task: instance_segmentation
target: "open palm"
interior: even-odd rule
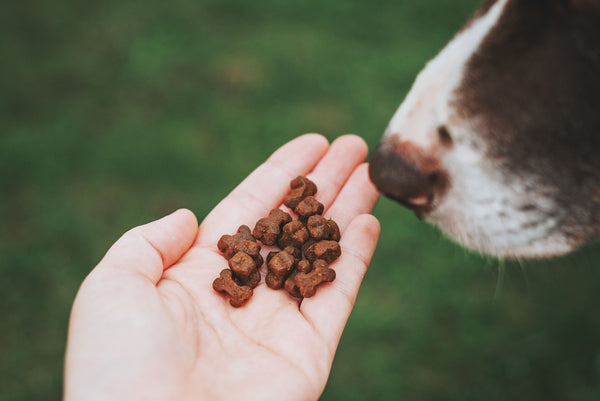
[[[283,146],[217,205],[199,226],[192,212],[180,210],[162,219],[129,231],[113,246],[84,282],[74,304],[70,323],[65,372],[65,399],[190,400],[218,399],[229,400],[316,400],[326,383],[338,342],[377,242],[380,226],[370,213],[377,199],[377,193],[368,179],[365,158],[368,150],[360,137],[344,136],[329,145],[323,137],[313,134],[300,137]],[[221,235],[234,233],[242,223],[251,227],[272,208],[280,206],[292,178],[304,174],[318,185],[317,199],[325,205],[325,215],[337,221],[341,231],[342,256],[330,266],[338,273],[335,281],[321,286],[315,296],[299,302],[284,291],[273,291],[261,283],[248,303],[238,310],[230,306],[226,298],[212,290],[212,282],[228,264],[215,246]]]

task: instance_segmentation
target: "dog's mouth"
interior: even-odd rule
[[[398,203],[406,208],[410,210],[422,221],[428,213],[433,209],[433,195],[427,196],[424,195],[413,198],[407,199],[395,196],[393,193],[389,193],[381,192],[384,196]]]

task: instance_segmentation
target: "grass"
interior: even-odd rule
[[[348,131],[363,136],[372,148],[421,67],[450,39],[476,6],[477,0],[367,1],[182,0],[158,1],[47,2],[32,0],[3,5],[0,14],[0,94],[0,219],[0,314],[0,400],[60,399],[64,348],[70,306],[81,281],[119,235],[131,227],[159,217],[179,207],[190,207],[200,218],[277,147],[303,132],[320,132],[332,139]],[[323,400],[591,400],[600,398],[600,290],[599,247],[592,247],[556,261],[503,264],[466,252],[388,200],[382,199],[373,213],[384,223],[380,243],[339,347]]]

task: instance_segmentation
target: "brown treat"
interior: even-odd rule
[[[270,216],[259,219],[254,228],[252,234],[256,238],[266,245],[274,245],[280,233],[281,227],[292,220],[291,216],[287,213],[279,209],[274,209],[268,214]]]
[[[260,252],[261,247],[256,242],[255,238],[251,235],[249,227],[245,225],[241,225],[235,235],[223,235],[219,240],[217,246],[220,251],[224,254],[225,259],[229,260],[231,258],[238,252],[244,252],[253,258],[257,267],[261,266],[263,262]]]
[[[250,287],[255,288],[260,281],[260,274],[255,263],[254,259],[244,252],[237,252],[229,261],[229,266],[241,283]]]
[[[238,229],[236,233],[236,235],[238,235],[240,239],[256,242],[256,239],[252,236],[251,231],[251,229],[246,225],[241,225]]]
[[[297,262],[301,260],[302,258],[302,251],[298,248],[289,245],[284,248],[283,249],[283,250],[293,256],[296,261]]]
[[[299,289],[296,285],[295,282],[295,277],[298,273],[295,271],[285,280],[284,285],[285,290],[292,296],[297,298],[301,298],[302,297]]]
[[[240,307],[249,300],[253,293],[252,287],[237,284],[234,279],[232,271],[229,269],[225,269],[220,272],[220,277],[216,278],[213,283],[213,289],[216,291],[228,294],[230,298],[230,304],[235,307]]]
[[[286,280],[286,277],[280,277],[276,276],[273,272],[269,271],[268,271],[266,276],[265,278],[265,282],[268,287],[275,290],[281,289],[283,287]]]
[[[303,255],[305,255],[307,249],[312,245],[316,243],[316,241],[311,238],[309,238],[303,245],[301,249]]]
[[[312,270],[311,262],[305,259],[297,263],[296,270],[300,272],[307,273]]]
[[[278,253],[280,252],[278,251],[272,251],[268,253],[266,259],[267,264],[269,263],[273,256],[277,254]]]
[[[338,241],[339,243],[341,236],[339,227],[337,224],[333,219],[329,219],[327,222],[328,227],[329,225],[330,236],[329,240]]]
[[[324,209],[324,205],[318,201],[312,196],[308,196],[301,201],[294,209],[294,212],[298,215],[300,219],[305,220],[309,217],[313,215],[319,215],[323,213]]]
[[[306,226],[312,238],[317,241],[324,240],[329,240],[340,241],[340,231],[338,226],[334,220],[330,219],[328,220],[323,217],[319,215],[313,215],[308,218]]]
[[[282,288],[286,279],[293,270],[296,264],[296,261],[294,257],[285,251],[281,251],[271,257],[267,264],[268,268],[267,274],[265,278],[265,282],[269,288],[276,289]]]
[[[306,226],[312,238],[317,241],[329,239],[331,235],[330,226],[327,219],[322,216],[318,215],[313,215],[308,218]]]
[[[242,283],[243,284],[248,286],[252,288],[256,288],[260,282],[261,281],[261,277],[260,273],[258,269],[255,269],[250,275],[247,281]]]
[[[291,181],[290,186],[292,190],[291,193],[284,198],[283,203],[285,205],[291,209],[295,209],[295,208],[304,198],[308,196],[315,195],[317,191],[317,188],[315,184],[304,176],[299,176]]]
[[[307,248],[304,254],[306,258],[310,261],[314,261],[317,259],[323,259],[325,262],[330,263],[337,259],[341,254],[341,249],[339,243],[335,241],[329,240],[323,240],[312,245]]]
[[[285,251],[279,252],[271,258],[267,265],[268,267],[268,271],[280,278],[286,278],[296,265],[296,261],[294,257]]]
[[[253,235],[265,245],[274,245],[279,235],[280,229],[278,222],[268,217],[265,217],[258,220],[253,230]]]
[[[259,249],[259,253],[255,256],[253,258],[258,269],[259,268],[262,266],[262,265],[264,261],[262,256],[260,253],[260,247]]]
[[[281,235],[278,241],[278,245],[282,250],[288,246],[292,246],[296,248],[301,248],[304,243],[309,239],[309,235],[308,231],[302,222],[298,220],[295,220],[289,223],[288,223],[283,226]]]
[[[286,212],[280,209],[276,208],[271,210],[268,217],[278,222],[280,226],[282,226],[292,221],[292,217]]]
[[[327,263],[324,260],[318,259],[313,262],[313,270],[307,273],[298,272],[294,279],[294,283],[298,288],[301,296],[306,298],[311,297],[315,294],[317,286],[324,282],[331,282],[335,279],[336,275],[335,271],[328,267]]]

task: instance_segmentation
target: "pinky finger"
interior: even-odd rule
[[[320,287],[316,296],[312,298],[306,298],[302,301],[300,309],[304,316],[327,343],[332,353],[336,348],[345,325],[355,302],[360,285],[369,265],[379,237],[380,227],[378,220],[373,216],[368,214],[364,214],[356,217],[351,221],[344,233],[340,242],[342,253],[339,259],[330,266],[336,271],[336,279],[330,284],[325,284]]]

